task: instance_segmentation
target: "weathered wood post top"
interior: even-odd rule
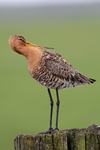
[[[98,125],[92,125],[85,129],[72,129],[68,130],[58,131],[54,133],[33,135],[18,135],[14,140],[14,146],[15,150],[100,150],[100,126]]]

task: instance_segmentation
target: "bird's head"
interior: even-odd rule
[[[25,47],[32,47],[33,46],[43,48],[50,49],[54,49],[52,48],[46,47],[34,44],[27,41],[26,41],[24,37],[19,35],[14,35],[10,37],[9,42],[11,48],[16,52],[20,54],[22,53],[19,51]]]
[[[16,52],[20,54],[20,53],[19,49],[23,47],[24,46],[26,46],[26,41],[24,37],[18,35],[14,35],[10,37],[9,42],[11,48]]]

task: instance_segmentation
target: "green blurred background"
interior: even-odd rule
[[[79,71],[85,75],[89,77],[97,80],[97,82],[92,85],[88,85],[71,89],[67,89],[63,91],[59,91],[60,100],[59,125],[60,130],[75,128],[85,128],[92,124],[100,124],[100,68],[100,4],[90,5],[77,5],[55,6],[57,5],[33,7],[35,6],[27,7],[18,7],[14,8],[10,7],[1,7],[0,10],[0,150],[14,150],[14,139],[17,135],[22,134],[37,134],[48,129],[49,125],[49,121],[50,103],[48,94],[47,89],[38,84],[29,74],[26,59],[21,55],[19,55],[11,50],[8,41],[11,35],[17,34],[21,35],[25,37],[27,41],[43,46],[54,47],[54,51],[60,54],[68,61]],[[55,127],[56,111],[56,95],[55,90],[51,90],[54,101],[53,122],[53,127]]]

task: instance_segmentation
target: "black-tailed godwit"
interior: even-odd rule
[[[48,131],[42,133],[50,133],[54,131],[59,130],[58,127],[58,118],[59,106],[60,102],[59,99],[58,90],[63,90],[67,88],[70,88],[80,86],[82,85],[94,83],[96,80],[89,78],[85,76],[78,71],[69,64],[71,63],[68,62],[60,55],[59,54],[52,51],[47,51],[44,49],[53,49],[51,48],[37,45],[26,41],[24,37],[17,35],[12,35],[9,40],[10,46],[12,49],[13,50],[18,53],[25,56],[27,60],[28,65],[28,69],[31,76],[40,84],[47,88],[49,94],[50,100],[51,109],[50,114],[50,124],[49,129]],[[53,105],[53,101],[50,89],[54,89],[56,90],[57,100],[56,122],[55,129],[52,128],[52,119]],[[31,47],[34,46],[36,47]]]

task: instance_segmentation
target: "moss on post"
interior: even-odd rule
[[[14,139],[14,144],[15,150],[100,150],[100,126],[96,125],[92,125],[86,129],[75,129],[60,131],[53,133],[49,134],[27,135],[20,135],[16,136],[15,141]]]

